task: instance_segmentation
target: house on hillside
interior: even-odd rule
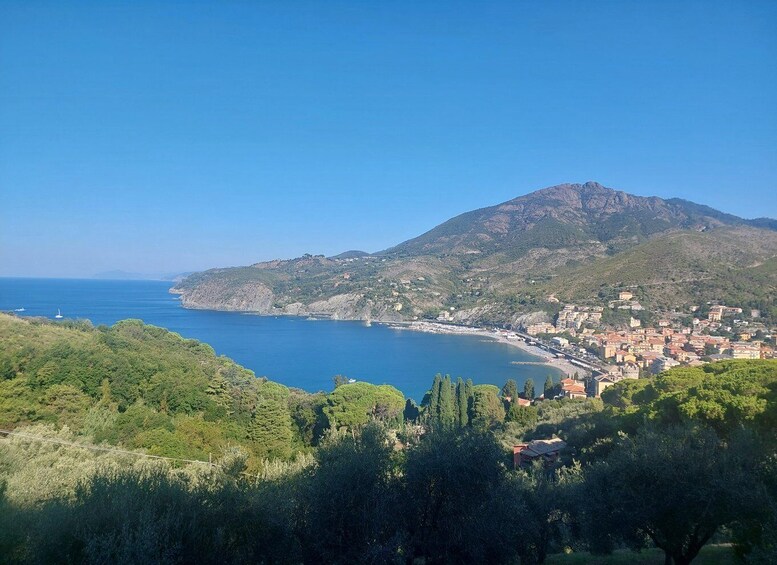
[[[653,374],[658,374],[662,372],[672,368],[680,365],[680,362],[670,358],[663,357],[659,357],[652,364],[650,369]]]
[[[566,378],[561,381],[561,396],[565,398],[578,399],[582,398],[583,399],[587,397],[584,385],[575,380],[570,378]]]
[[[624,350],[620,350],[615,354],[616,363],[632,363],[636,362],[637,358],[634,354]]]
[[[620,380],[620,379],[612,375],[598,375],[593,381],[593,392],[595,397],[598,398],[602,395],[601,394],[607,387],[611,386]]]
[[[545,440],[535,440],[525,444],[521,444],[514,446],[513,452],[515,468],[531,465],[535,461],[543,461],[544,464],[549,465],[557,461],[560,453],[566,446],[565,442],[559,438],[553,438]]]
[[[635,363],[628,363],[621,368],[621,373],[624,379],[638,379],[640,375],[640,371],[639,366]]]
[[[720,322],[722,318],[724,311],[724,306],[712,306],[708,314],[708,321],[713,322]]]

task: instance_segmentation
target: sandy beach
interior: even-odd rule
[[[538,358],[536,362],[525,362],[530,363],[546,364],[555,368],[570,376],[576,373],[581,377],[585,375],[586,371],[572,364],[564,358],[557,358],[552,354],[538,347],[529,345],[521,338],[514,338],[510,339],[503,335],[481,328],[443,324],[431,322],[404,322],[387,324],[393,328],[430,333],[468,335],[477,336],[497,341],[520,349]],[[516,362],[518,366],[524,363]]]

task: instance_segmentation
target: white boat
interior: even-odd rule
[[[63,317],[59,308],[56,316],[55,314],[55,318],[58,319],[62,319]]]
[[[13,311],[17,312],[24,312],[25,310],[25,308],[23,307],[19,308],[18,308]]]

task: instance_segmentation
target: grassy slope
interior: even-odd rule
[[[661,307],[669,307],[709,300],[724,300],[728,297],[750,300],[768,298],[777,292],[777,234],[746,228],[714,229],[708,232],[681,232],[664,235],[624,252],[580,267],[561,269],[553,280],[545,285],[543,290],[558,293],[561,297],[577,300],[595,297],[599,291],[625,286],[640,286],[642,298],[649,304]]]

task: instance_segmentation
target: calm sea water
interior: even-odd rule
[[[517,379],[520,388],[529,377],[540,387],[548,374],[559,375],[558,371],[547,366],[515,365],[512,361],[532,361],[536,358],[504,343],[476,336],[440,335],[393,329],[380,323],[368,327],[360,322],[319,320],[314,321],[293,317],[263,317],[249,314],[188,310],[181,307],[178,298],[168,293],[171,283],[156,281],[124,281],[0,278],[0,311],[26,308],[20,315],[54,317],[59,308],[65,318],[89,319],[95,324],[112,324],[125,318],[136,318],[210,344],[218,353],[232,358],[257,374],[290,386],[312,391],[332,389],[332,376],[337,374],[377,384],[388,383],[400,389],[408,396],[420,401],[436,373],[472,378],[475,383],[488,383],[500,386],[509,378]]]

